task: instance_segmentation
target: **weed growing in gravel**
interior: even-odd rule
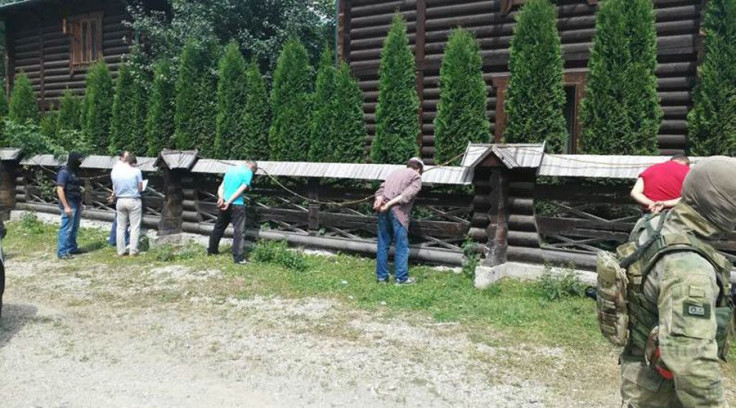
[[[283,266],[287,269],[299,272],[304,272],[307,268],[307,263],[302,251],[291,251],[285,241],[262,241],[258,242],[251,254],[251,260],[256,262],[273,263]]]
[[[196,257],[201,250],[197,246],[189,245],[179,247],[167,244],[156,247],[152,252],[158,262],[169,262],[190,260]]]
[[[44,233],[47,229],[45,224],[40,220],[38,218],[35,213],[29,212],[24,212],[21,218],[20,225],[20,232],[33,235],[38,235]]]
[[[552,301],[560,300],[565,298],[574,297],[584,297],[585,293],[586,285],[579,280],[572,267],[569,267],[560,274],[553,274],[549,265],[546,264],[544,273],[538,283],[541,293],[547,300]]]

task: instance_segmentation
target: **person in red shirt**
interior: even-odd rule
[[[673,208],[680,200],[683,182],[690,169],[690,162],[686,155],[679,154],[672,157],[669,161],[651,166],[640,174],[630,194],[633,199],[642,206],[645,213],[658,213],[665,209]]]

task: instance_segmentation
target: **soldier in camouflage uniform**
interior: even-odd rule
[[[630,335],[628,344],[620,358],[622,381],[621,390],[624,408],[675,407],[727,407],[717,354],[715,308],[720,289],[713,264],[697,253],[689,250],[664,254],[651,269],[641,286],[643,295],[656,309],[653,314],[658,317],[658,348],[656,352],[661,370],[645,362],[645,355],[651,359],[649,343],[645,350],[634,345]],[[688,233],[702,240],[710,240],[719,235],[733,231],[736,220],[736,158],[714,157],[699,162],[686,178],[682,192],[682,202],[665,215],[661,233]],[[642,219],[632,233],[632,238],[644,243],[648,233],[642,227],[643,223],[656,221]],[[632,322],[637,320],[636,312],[630,308],[629,315]]]

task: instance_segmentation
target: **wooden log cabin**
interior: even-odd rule
[[[40,107],[44,109],[57,106],[61,96],[67,88],[77,95],[84,95],[87,69],[92,62],[102,59],[106,62],[115,77],[124,55],[130,52],[130,46],[133,40],[132,34],[123,21],[131,19],[127,10],[128,2],[123,0],[25,0],[0,7],[0,15],[5,27],[5,84],[9,95],[16,74],[23,72],[27,74],[37,95]],[[166,1],[143,1],[144,6],[163,10]]]
[[[479,42],[484,63],[483,70],[488,89],[487,111],[495,141],[500,141],[504,131],[503,94],[508,83],[509,46],[518,12],[523,0],[338,0],[338,53],[349,63],[360,82],[364,95],[364,107],[369,145],[375,132],[375,111],[378,95],[378,70],[382,45],[396,10],[406,18],[411,48],[415,55],[422,130],[419,140],[422,156],[431,162],[434,155],[434,121],[439,95],[439,72],[447,39],[452,29],[461,26],[474,33]],[[660,154],[683,152],[686,142],[686,116],[692,102],[692,91],[696,81],[696,70],[700,47],[700,27],[704,0],[654,0],[658,41],[658,89],[664,116],[659,135]],[[580,102],[584,95],[588,59],[594,33],[597,0],[557,0],[558,27],[561,38],[566,71],[564,76],[567,98],[566,115],[570,137],[566,153],[576,153],[581,129],[578,118]]]

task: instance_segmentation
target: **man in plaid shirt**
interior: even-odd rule
[[[378,229],[377,262],[376,274],[378,283],[387,283],[389,275],[388,266],[388,258],[392,237],[395,242],[395,254],[394,258],[395,270],[395,280],[397,285],[416,283],[414,279],[408,276],[408,263],[409,251],[408,232],[411,210],[414,200],[420,191],[422,186],[421,175],[425,166],[420,158],[413,157],[407,162],[407,167],[393,171],[380,186],[376,193],[373,209],[378,212]]]

